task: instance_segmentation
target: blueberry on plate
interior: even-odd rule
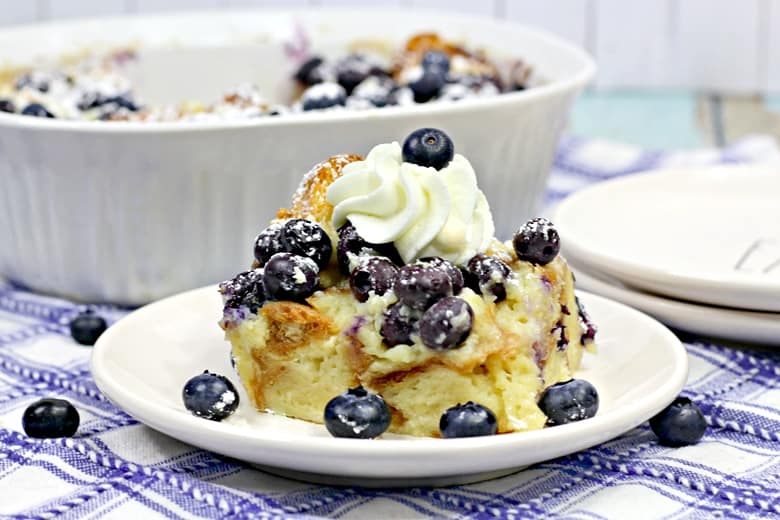
[[[411,336],[418,331],[421,312],[407,306],[399,302],[388,307],[383,314],[382,324],[380,328],[380,333],[385,343],[389,348],[401,344],[409,345],[413,342]]]
[[[466,285],[470,287],[475,293],[486,295],[494,295],[496,304],[497,303],[506,299],[506,289],[505,284],[511,273],[511,268],[501,260],[495,257],[482,254],[478,254],[471,258],[466,266],[467,274],[464,276]]]
[[[350,288],[355,298],[361,302],[365,302],[372,292],[380,296],[385,294],[388,290],[392,289],[395,277],[398,270],[394,263],[387,258],[375,256],[368,256],[360,259],[359,263],[352,271],[350,277]]]
[[[366,391],[361,385],[335,397],[328,402],[324,410],[324,423],[329,432],[335,437],[367,439],[375,438],[387,430],[391,421],[391,414],[388,406],[380,396]]]
[[[23,108],[20,114],[29,116],[47,118],[55,118],[55,116],[45,108],[42,104],[38,103],[32,103]]]
[[[35,438],[51,438],[72,437],[77,431],[80,421],[79,413],[73,405],[67,400],[52,398],[43,398],[33,403],[26,408],[22,418],[22,426],[27,436]]]
[[[534,218],[525,223],[521,229],[514,234],[513,241],[513,245],[518,258],[521,260],[540,265],[546,265],[556,257],[560,250],[560,240],[558,232],[550,221],[544,218]]]
[[[73,339],[79,344],[89,346],[94,345],[97,340],[107,328],[107,323],[105,319],[98,315],[91,309],[87,309],[76,316],[69,324],[70,333]]]
[[[427,347],[436,350],[445,350],[454,348],[465,342],[471,331],[474,314],[472,308],[465,300],[455,297],[445,297],[438,301],[425,311],[420,320],[420,339]]]
[[[321,269],[326,267],[330,260],[332,252],[332,244],[330,238],[321,226],[314,222],[308,220],[296,218],[285,221],[282,225],[279,235],[279,240],[283,251],[309,258]]]
[[[677,397],[670,405],[648,421],[651,428],[663,445],[676,447],[689,445],[697,443],[703,436],[707,428],[706,419],[697,405],[684,397]]]
[[[448,165],[454,156],[454,144],[447,134],[440,130],[433,128],[422,128],[411,133],[406,139],[403,144],[403,161],[427,167],[432,167],[439,170]]]
[[[402,303],[417,310],[424,310],[440,299],[453,294],[452,283],[448,274],[442,270],[430,265],[416,263],[403,266],[398,272],[394,284],[394,292]]]
[[[547,425],[552,426],[564,424],[590,418],[596,415],[599,405],[598,393],[593,385],[587,381],[580,379],[570,379],[570,380],[554,384],[545,389],[540,398],[538,404],[541,410],[548,418]]]
[[[312,86],[305,90],[301,97],[301,104],[303,111],[317,110],[346,105],[346,91],[342,86],[337,83],[331,82],[323,82]]]
[[[280,252],[272,256],[264,267],[263,280],[266,296],[270,300],[282,300],[301,301],[310,296],[317,290],[319,283],[318,269],[314,261],[309,258],[284,252]]]
[[[4,98],[0,98],[0,112],[13,113],[16,111],[15,105],[11,99]]]
[[[495,415],[490,409],[479,404],[470,401],[464,404],[459,404],[448,409],[442,415],[439,423],[440,433],[443,438],[457,438],[493,435],[497,433],[497,421]]]
[[[206,371],[189,379],[185,384],[182,393],[182,397],[185,408],[198,417],[216,421],[220,421],[234,413],[239,404],[239,395],[232,383],[224,376]]]

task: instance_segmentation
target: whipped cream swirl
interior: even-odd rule
[[[375,146],[364,160],[345,165],[341,176],[330,185],[327,192],[327,199],[334,207],[332,222],[336,230],[349,220],[362,238],[372,243],[392,242],[405,262],[428,256],[439,256],[457,264],[464,263],[478,252],[486,249],[494,234],[494,225],[488,204],[484,195],[478,188],[474,170],[466,157],[456,154],[448,166],[440,170],[403,161],[401,146],[396,142]]]

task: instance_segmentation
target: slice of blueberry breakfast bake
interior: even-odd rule
[[[241,381],[257,410],[325,424],[335,436],[373,437],[386,431],[417,436],[459,436],[541,429],[549,420],[538,404],[546,387],[572,379],[585,350],[592,350],[595,329],[575,297],[573,276],[559,252],[559,236],[550,222],[540,218],[524,223],[510,242],[497,241],[490,209],[469,160],[455,152],[453,143],[444,132],[428,128],[413,132],[401,143],[377,144],[364,159],[353,155],[337,155],[318,164],[306,175],[292,201],[255,240],[253,268],[220,285],[225,307],[220,323],[230,344]]]

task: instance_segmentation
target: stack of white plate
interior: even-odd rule
[[[663,170],[633,175],[597,184],[576,193],[562,202],[555,211],[553,220],[561,236],[562,251],[576,272],[577,286],[622,302],[651,314],[671,327],[706,336],[780,346],[780,168],[752,166],[725,166],[694,169]]]

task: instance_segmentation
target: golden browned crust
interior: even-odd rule
[[[352,162],[363,160],[360,156],[352,154],[343,154],[333,156],[318,164],[304,176],[298,189],[294,195],[289,208],[281,208],[276,215],[278,219],[304,218],[323,223],[330,222],[333,208],[326,198],[327,189],[333,181],[341,176],[344,166]]]
[[[298,348],[306,346],[311,342],[320,340],[339,331],[331,320],[315,309],[302,304],[287,301],[267,302],[261,309],[262,315],[268,320],[269,334],[266,348],[270,351],[284,356]]]

